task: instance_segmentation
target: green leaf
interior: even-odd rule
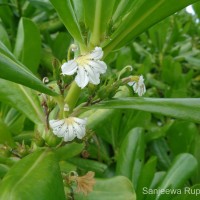
[[[66,160],[75,156],[81,153],[84,148],[84,144],[72,143],[70,144],[66,144],[66,145],[59,148],[55,151],[56,156],[58,160]]]
[[[1,32],[0,37],[0,41],[9,49],[11,49],[11,46],[8,35],[6,31],[2,25],[0,23],[0,34]]]
[[[30,19],[22,17],[19,22],[18,30],[16,40],[14,51],[14,54],[18,60],[19,60],[34,73],[36,74],[39,65],[41,53],[41,44],[40,33],[37,27]]]
[[[52,49],[54,56],[60,60],[66,59],[67,53],[69,47],[71,42],[71,38],[69,34],[61,32],[57,35],[57,36],[53,42]],[[52,63],[52,60],[51,61]]]
[[[1,164],[0,165],[0,178],[4,178],[2,177],[9,171],[9,167],[7,165]]]
[[[91,33],[91,40],[92,46],[94,46],[99,45],[102,34],[104,34],[103,38],[104,36],[105,38],[105,34],[107,26],[108,26],[112,16],[113,10],[115,3],[116,0],[108,0],[110,1],[104,0],[96,0],[98,1],[90,0],[83,0],[84,12],[85,15],[84,16],[86,27],[88,27]]]
[[[21,160],[12,167],[3,179],[0,184],[0,199],[5,199],[9,200],[13,199],[18,200],[34,200],[38,199],[43,200],[53,200],[57,199],[61,200],[65,200],[65,196],[64,191],[62,179],[60,171],[59,166],[56,159],[54,154],[48,151],[36,151]]]
[[[72,1],[74,12],[76,15],[77,19],[79,23],[83,23],[85,19],[84,18],[84,10],[83,1],[72,0]]]
[[[151,149],[156,156],[157,156],[158,160],[158,168],[164,169],[168,169],[171,165],[171,159],[169,155],[171,153],[170,149],[166,140],[162,137],[163,138],[160,138],[156,140],[152,141],[152,144]]]
[[[75,197],[76,200],[103,200],[101,199],[110,200],[136,200],[136,195],[134,191],[133,187],[130,181],[126,178],[122,176],[119,176],[111,178],[107,179],[96,179],[96,183],[94,186],[94,190],[86,196],[82,194],[76,194]]]
[[[83,169],[87,171],[94,171],[96,174],[101,176],[105,171],[107,169],[107,165],[104,164],[100,162],[93,160],[86,159],[75,157],[73,158],[68,159],[69,162],[75,165],[77,165],[77,167],[83,170]]]
[[[191,187],[185,187],[181,194],[182,195],[176,195],[178,196],[172,199],[175,200],[197,200],[199,195],[200,195],[200,184],[198,184]]]
[[[8,127],[10,131],[13,135],[19,134],[23,129],[24,127],[24,123],[26,116],[24,115],[19,111],[13,108],[10,108],[3,120],[4,120],[4,122]]]
[[[105,55],[106,54],[116,48],[120,47],[124,45],[128,42],[132,40],[137,36],[150,27],[168,16],[169,16],[185,7],[190,4],[197,2],[199,0],[181,0],[183,1],[175,0],[177,1],[171,0],[159,0],[161,1],[153,0],[149,1],[143,0],[135,0],[128,13],[127,14],[124,10],[123,13],[123,17],[119,25],[117,23],[116,26],[116,30],[109,38],[104,44]]]
[[[54,92],[45,86],[36,76],[32,74],[33,73],[29,70],[23,65],[18,61],[15,58],[9,50],[0,42],[0,78],[1,78],[24,85],[31,88],[44,93],[54,96],[58,94]]]
[[[165,189],[170,188],[181,188],[185,183],[194,173],[197,168],[198,164],[196,159],[190,154],[186,153],[183,153],[176,157],[176,159],[175,159],[163,180],[159,186],[159,188]],[[162,195],[158,193],[157,198],[158,199],[162,199]],[[168,197],[169,199],[169,194]]]
[[[166,172],[164,171],[159,171],[155,173],[151,184],[149,188],[154,189],[152,188],[157,188],[158,186],[164,178],[166,174]]]
[[[143,189],[144,187],[149,188],[151,183],[152,183],[153,178],[156,170],[157,159],[154,155],[154,157],[151,157],[147,162],[142,169],[141,173],[138,180],[138,185],[136,193],[137,194],[137,198],[141,200],[144,199]]]
[[[195,147],[195,144],[197,140],[197,137],[195,137],[199,135],[198,127],[197,129],[196,124],[190,122],[184,121],[175,121],[175,123],[171,126],[167,132],[167,140],[170,147],[171,152],[172,150],[173,155],[178,155],[179,153],[188,152],[188,153],[192,151],[190,150]],[[178,143],[176,142],[179,141]]]
[[[35,123],[38,124],[44,124],[45,122],[45,117],[43,112],[37,95],[31,90],[30,89],[23,86],[6,80],[0,79],[0,86],[1,84],[0,91],[0,101],[1,101],[8,104],[13,107],[25,114],[27,117]]]
[[[60,18],[65,26],[69,32],[74,38],[76,40],[82,44],[84,44],[84,40],[82,35],[80,27],[76,18],[75,12],[74,11],[70,0],[50,0],[51,4],[52,3],[56,10]]]
[[[95,110],[95,112],[87,113],[84,114],[89,114],[88,116],[87,127],[93,130],[96,134],[100,136],[106,141],[110,143],[115,149],[118,145],[119,141],[117,136],[118,132],[118,125],[120,122],[121,116],[121,112],[117,111],[113,109],[108,110],[104,109],[99,109],[101,110]],[[110,126],[109,119],[112,118],[112,122],[116,125],[114,127]],[[104,124],[104,126],[101,125]]]
[[[124,140],[121,147],[119,151],[119,156],[118,154],[117,160],[116,173],[119,175],[123,175],[129,178],[133,183],[135,189],[137,188],[138,180],[139,177],[141,172],[144,161],[144,153],[145,149],[144,134],[142,128],[133,128],[128,134]]]
[[[177,118],[182,119],[188,120],[196,122],[200,122],[200,116],[199,118],[200,108],[200,99],[198,98],[133,98],[129,97],[131,98],[124,98],[116,99],[109,101],[105,101],[100,103],[95,106],[92,107],[95,108],[104,108],[115,109],[113,108],[122,109],[133,109],[146,111],[165,115]]]
[[[1,120],[1,117],[0,120],[0,144],[5,144],[10,146],[14,146],[14,142],[11,134],[8,128],[5,123]]]
[[[14,32],[11,33],[15,32],[15,25],[14,14],[12,11],[12,10],[9,5],[7,0],[1,0],[0,3],[1,3],[0,6],[0,16],[2,20],[5,25],[6,29],[7,27],[13,29],[14,29],[14,30],[10,30]]]

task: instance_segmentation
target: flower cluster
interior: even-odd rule
[[[101,60],[103,57],[103,52],[101,47],[95,47],[95,49],[89,53],[84,55],[81,55],[69,61],[64,63],[61,67],[62,75],[72,75],[76,74],[75,79],[76,84],[82,89],[88,85],[88,83],[92,83],[92,84],[96,85],[100,83],[100,75],[105,73],[107,69],[106,63]],[[86,125],[87,119],[82,119],[75,117],[69,117],[64,119],[58,120],[50,120],[49,123],[51,128],[56,136],[63,138],[65,142],[71,141],[75,138],[82,139],[85,135],[86,129]],[[146,92],[143,75],[140,76],[134,76],[128,84],[133,87],[134,92],[141,96]],[[68,104],[64,104],[64,111],[68,113],[69,109]],[[74,51],[78,48],[71,47]]]

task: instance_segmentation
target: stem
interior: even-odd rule
[[[96,0],[95,15],[94,23],[94,27],[92,33],[90,41],[90,47],[93,48],[99,44],[100,42],[100,24],[101,18],[100,20],[101,16],[102,2],[102,0]]]
[[[73,81],[70,88],[64,101],[68,106],[69,107],[69,111],[64,114],[67,115],[73,111],[74,107],[75,107],[81,92],[81,88],[79,87],[78,86],[75,81]]]
[[[56,101],[58,105],[60,110],[59,114],[59,118],[62,118],[64,114],[64,104],[63,97],[61,96],[57,96],[59,97],[53,97],[55,101]]]
[[[71,45],[70,48],[68,50],[67,57],[67,61],[71,60]]]

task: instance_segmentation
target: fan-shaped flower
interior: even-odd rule
[[[100,74],[102,74],[106,72],[107,67],[105,63],[106,62],[104,62],[100,60],[103,56],[103,52],[101,47],[95,47],[95,48],[91,53],[84,55],[82,55],[76,58],[65,63],[61,66],[63,76],[64,75],[72,75],[76,73],[77,73],[75,80],[78,86],[82,88],[83,88],[89,83],[96,85],[100,83]]]
[[[69,178],[69,182],[73,182],[74,180],[77,184],[77,187],[76,192],[79,193],[84,193],[82,194],[87,195],[88,193],[93,191],[93,188],[96,182],[94,178],[95,173],[91,171],[88,172],[83,176],[71,175]]]
[[[134,92],[138,94],[140,96],[142,96],[144,93],[145,95],[146,89],[144,82],[144,79],[142,75],[140,76],[139,77],[138,81],[129,82],[128,84],[131,86],[133,86],[133,88]]]
[[[49,122],[51,129],[52,127],[53,132],[56,136],[61,137],[63,138],[65,142],[70,141],[72,141],[76,136],[78,139],[82,139],[85,135],[85,128],[87,120],[88,119],[82,119],[74,117],[70,117],[60,120],[50,120]]]

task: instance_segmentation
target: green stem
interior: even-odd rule
[[[75,81],[73,81],[70,88],[64,101],[65,101],[65,102],[68,106],[69,107],[69,111],[67,112],[65,112],[65,117],[67,117],[67,115],[73,111],[74,107],[75,107],[81,92],[81,88],[79,87],[78,86]]]
[[[64,114],[64,101],[62,96],[55,96],[57,97],[53,97],[55,101],[56,101],[58,105],[60,110],[59,113],[59,118],[62,118]]]
[[[100,28],[101,14],[102,4],[102,0],[96,0],[95,16],[94,22],[94,26],[91,37],[90,42],[90,48],[94,48],[96,46],[100,43]]]

